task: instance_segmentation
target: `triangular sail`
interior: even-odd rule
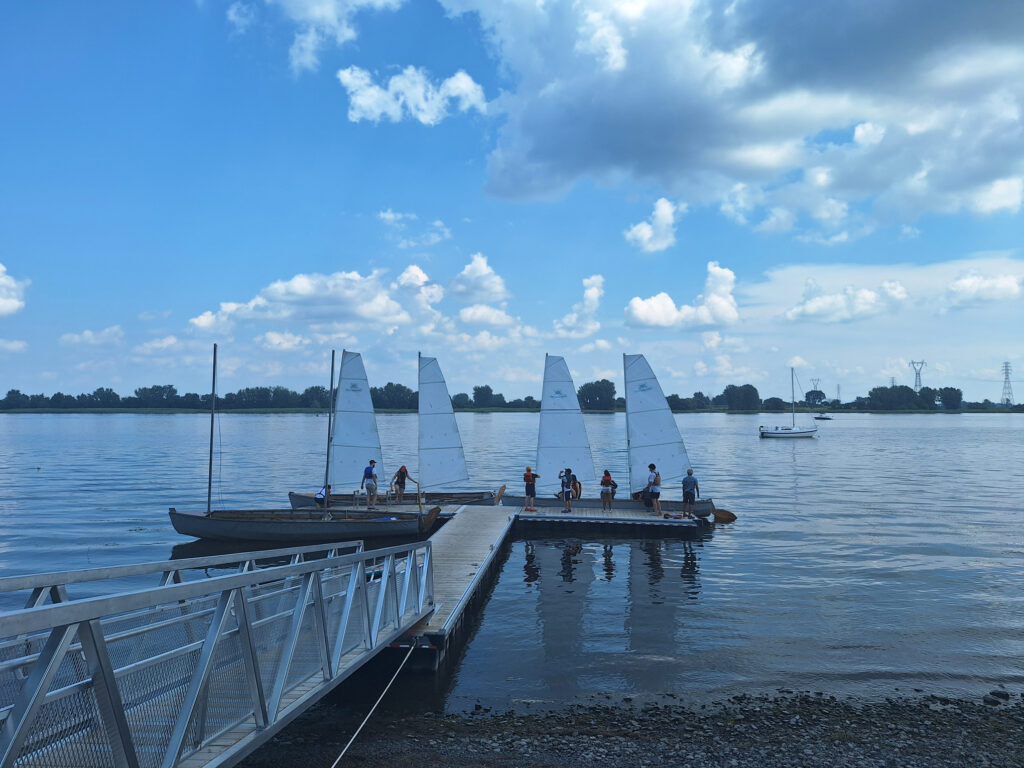
[[[648,464],[655,464],[663,482],[682,476],[690,466],[689,460],[677,424],[664,396],[661,386],[643,355],[624,355],[624,373],[626,408],[627,440],[630,474],[630,490],[634,493],[646,487],[649,473]]]
[[[419,356],[418,429],[418,479],[423,487],[432,487],[469,479],[464,451],[447,386],[436,358]]]
[[[563,357],[546,355],[538,440],[536,473],[540,475],[542,488],[559,486],[558,473],[569,466],[581,482],[595,480],[592,454],[575,387],[567,366]]]
[[[343,351],[336,401],[336,411],[331,444],[331,483],[336,488],[348,488],[357,486],[370,459],[375,459],[378,483],[385,483],[387,479],[383,465],[380,440],[369,387],[361,355],[353,352]]]

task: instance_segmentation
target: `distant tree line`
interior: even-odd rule
[[[0,410],[163,409],[185,409],[206,410],[210,409],[210,395],[191,393],[180,395],[172,384],[137,388],[132,396],[123,397],[109,388],[99,388],[91,393],[74,396],[58,392],[48,396],[41,394],[27,395],[15,389],[9,390],[0,403]],[[819,389],[809,390],[797,405],[802,408],[869,411],[901,410],[914,411],[1006,409],[988,400],[977,403],[964,403],[961,390],[953,387],[934,388],[922,387],[918,393],[908,386],[874,387],[866,396],[847,403],[831,400]],[[325,410],[330,407],[330,394],[324,386],[312,386],[300,393],[281,386],[269,387],[249,387],[217,397],[217,410],[267,410],[306,409]],[[792,407],[790,402],[777,397],[770,397],[762,401],[757,388],[750,384],[730,385],[712,398],[699,391],[686,398],[674,393],[666,396],[669,407],[676,412],[717,410],[732,411],[785,411]],[[451,398],[455,410],[539,410],[540,402],[532,396],[510,400],[487,384],[473,387],[473,393],[457,393]],[[614,384],[606,379],[583,383],[576,392],[581,409],[587,411],[625,410],[624,397],[617,397]],[[375,409],[414,410],[418,407],[418,393],[404,385],[389,381],[384,387],[371,387],[371,398]],[[1024,405],[1017,405],[1012,410],[1024,411]]]

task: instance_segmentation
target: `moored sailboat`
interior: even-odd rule
[[[816,436],[817,432],[817,427],[812,425],[798,428],[795,422],[795,369],[791,367],[791,383],[792,421],[790,426],[777,426],[771,427],[759,426],[759,436],[762,438],[812,438]]]

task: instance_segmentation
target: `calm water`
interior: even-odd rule
[[[740,516],[738,522],[694,543],[593,538],[516,541],[462,657],[440,691],[446,708],[552,706],[596,695],[698,699],[781,688],[876,696],[917,688],[930,693],[974,696],[999,683],[1024,686],[1024,417],[1013,415],[843,415],[822,424],[819,440],[759,441],[756,427],[774,416],[680,415],[680,424],[704,493]],[[166,507],[205,508],[209,418],[196,415],[4,415],[0,415],[0,575],[166,559],[181,540],[169,526]],[[301,415],[226,415],[218,418],[214,497],[216,507],[284,505],[289,488],[316,489],[322,474],[326,419]],[[459,421],[475,486],[490,488],[507,481],[514,490],[536,440],[536,414],[460,414]],[[598,467],[625,479],[624,416],[592,415],[586,419]],[[415,458],[399,448],[415,441],[415,416],[381,415],[380,422],[388,473],[405,462],[416,477]],[[428,683],[408,681],[410,692]]]

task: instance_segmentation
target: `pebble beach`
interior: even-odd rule
[[[403,767],[408,766],[721,766],[731,768],[786,766],[876,768],[950,766],[1008,768],[1024,765],[1024,702],[1020,695],[998,687],[978,702],[930,696],[900,696],[873,703],[818,694],[783,693],[777,696],[739,696],[695,709],[673,704],[635,706],[629,697],[607,704],[596,704],[543,713],[495,713],[483,709],[464,715],[421,714],[399,720],[371,718],[338,765]],[[339,716],[339,710],[327,703],[313,709],[240,765],[246,768],[279,768],[283,765],[331,766],[357,727],[359,721]]]

